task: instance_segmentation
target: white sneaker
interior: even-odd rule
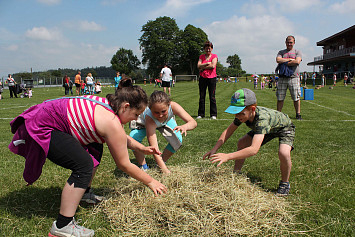
[[[104,200],[106,200],[106,198],[102,196],[97,196],[99,195],[94,194],[93,189],[89,189],[91,190],[87,193],[84,193],[83,197],[82,197],[81,201],[84,201],[89,204],[97,204],[103,201]]]
[[[90,237],[94,236],[94,230],[89,229],[82,226],[78,225],[79,222],[76,222],[74,218],[73,219],[68,225],[63,227],[64,228],[57,228],[56,223],[56,221],[53,222],[50,232],[48,234],[49,237],[66,237],[70,236],[75,237]]]
[[[212,120],[216,120],[218,118],[216,116],[212,116],[211,118]]]
[[[202,116],[197,116],[196,119],[202,119]]]

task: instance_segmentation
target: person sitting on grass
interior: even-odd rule
[[[277,192],[277,195],[288,195],[290,190],[289,179],[292,165],[290,152],[293,148],[293,143],[295,135],[295,127],[288,115],[275,110],[263,107],[257,106],[257,100],[254,92],[245,88],[235,91],[231,99],[231,105],[224,111],[235,115],[234,121],[230,124],[228,128],[222,132],[219,139],[213,148],[203,156],[203,159],[209,158],[213,164],[218,162],[217,167],[230,160],[235,160],[234,171],[239,174],[246,158],[257,154],[261,146],[277,137],[279,138],[279,151],[278,153],[280,162],[281,178]],[[227,141],[242,123],[245,123],[251,130],[238,141],[237,151],[232,153],[216,153],[219,148]]]
[[[103,143],[107,143],[108,148],[118,168],[148,186],[157,196],[167,191],[166,187],[130,162],[127,147],[145,154],[160,154],[155,147],[146,147],[126,135],[123,125],[137,118],[139,114],[143,112],[148,102],[147,94],[141,88],[130,83],[122,83],[122,87],[117,90],[115,94],[109,94],[104,98],[96,96],[66,97],[45,101],[29,108],[11,122],[11,130],[14,136],[9,148],[13,153],[26,157],[25,169],[23,175],[25,181],[31,184],[37,180],[41,174],[46,157],[54,163],[65,168],[73,170],[65,185],[62,192],[60,208],[57,220],[53,222],[48,236],[93,236],[95,231],[78,225],[74,218],[75,213],[80,201],[96,204],[105,198],[95,195],[90,187],[103,153]]]
[[[157,164],[159,166],[163,173],[170,173],[165,163],[180,147],[182,143],[182,133],[186,136],[186,132],[194,129],[197,125],[196,121],[177,103],[170,100],[169,96],[164,91],[154,91],[149,98],[149,107],[141,114],[136,122],[138,126],[134,128],[131,126],[132,131],[130,132],[130,136],[137,141],[141,143],[145,136],[147,136],[149,144],[156,149],[159,150],[156,133],[157,128],[167,140],[169,143],[164,150],[162,156],[158,154],[153,154]],[[143,153],[139,151],[133,151],[139,165],[144,170],[150,169],[146,163],[145,157]],[[186,123],[178,127],[174,115],[178,116]]]

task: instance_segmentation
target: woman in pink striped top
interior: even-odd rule
[[[166,187],[130,162],[127,148],[140,151],[146,154],[160,154],[160,151],[152,147],[146,147],[126,135],[123,125],[137,118],[147,105],[148,100],[145,92],[139,86],[134,86],[127,80],[122,80],[121,86],[114,94],[110,94],[105,98],[95,96],[75,97],[65,97],[46,101],[40,104],[33,106],[14,119],[10,124],[14,137],[8,148],[13,152],[26,158],[25,169],[23,174],[25,181],[31,184],[39,178],[43,165],[47,158],[56,164],[73,171],[65,185],[62,192],[60,210],[57,220],[53,224],[48,236],[94,236],[94,231],[78,225],[74,220],[74,216],[80,201],[83,200],[94,204],[104,199],[94,194],[90,188],[92,179],[101,160],[103,149],[103,143],[107,143],[110,152],[118,168],[151,188],[156,195],[161,194],[167,191]]]

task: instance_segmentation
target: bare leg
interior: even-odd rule
[[[284,101],[277,101],[277,111],[281,112],[283,107]]]
[[[82,197],[85,191],[85,189],[79,188],[74,188],[74,184],[70,185],[67,182],[64,187],[62,192],[60,210],[60,214],[67,217],[71,217],[75,215],[77,208]]]
[[[241,150],[245,148],[250,146],[252,142],[252,138],[248,135],[246,133],[238,142],[238,150]],[[245,161],[245,159],[237,159],[239,160],[235,160],[234,170],[235,172],[239,172],[242,168],[243,165]]]
[[[137,161],[138,165],[141,165],[139,166],[146,164],[145,155],[142,153],[138,151],[133,151],[134,154]]]
[[[289,179],[292,165],[290,152],[291,150],[291,146],[286,144],[280,144],[279,151],[280,168],[281,172],[281,178],[283,182],[289,182]]]
[[[163,161],[165,162],[175,153],[173,153],[167,149],[164,149],[162,156]]]
[[[300,114],[300,100],[296,101],[294,101],[294,106],[296,113],[296,114]],[[281,111],[280,109],[279,111]],[[282,110],[282,107],[281,108]]]

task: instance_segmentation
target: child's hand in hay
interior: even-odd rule
[[[164,173],[163,174],[167,175],[171,173],[171,171],[167,168],[163,168],[160,170]]]
[[[215,155],[216,150],[213,149],[211,150],[205,154],[203,156],[203,160],[208,159],[206,158],[210,158],[210,155],[211,157],[214,153]]]
[[[218,154],[214,154],[210,156],[210,160],[213,164],[214,163],[220,162],[217,164],[217,168],[218,167],[222,164],[230,160],[230,156],[229,155],[231,154],[220,153],[216,153]]]
[[[155,196],[158,196],[159,193],[161,195],[167,192],[167,187],[158,181],[154,179],[149,183],[146,185],[154,192]]]

